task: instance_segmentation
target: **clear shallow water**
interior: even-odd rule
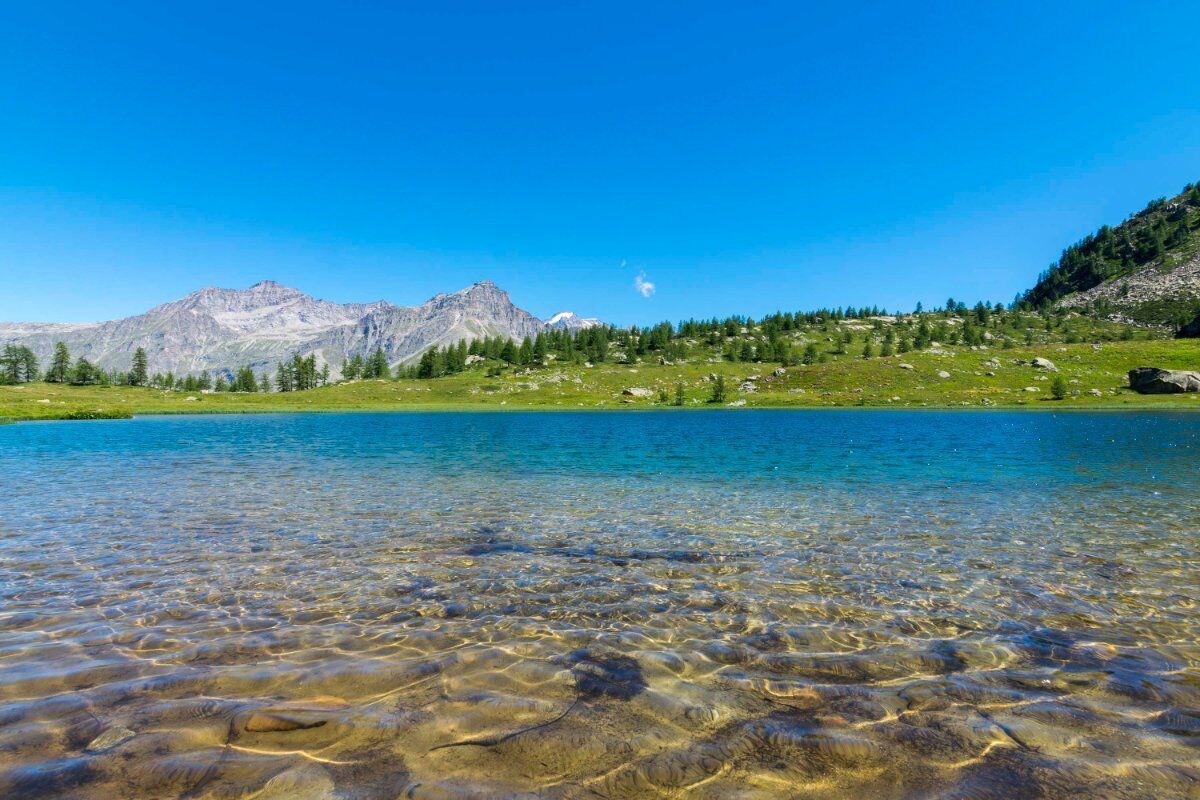
[[[646,797],[1196,797],[1200,788],[1200,415],[742,411],[705,413],[304,415],[24,424],[0,428],[0,796],[7,797]]]

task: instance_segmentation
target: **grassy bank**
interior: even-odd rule
[[[712,407],[713,373],[725,377],[727,401],[748,407],[867,407],[1152,408],[1200,409],[1200,395],[1138,395],[1127,388],[1126,371],[1141,364],[1180,369],[1200,369],[1200,340],[1155,340],[1090,344],[1046,344],[1027,348],[929,351],[869,359],[846,356],[820,364],[790,367],[780,376],[772,375],[777,365],[718,362],[675,365],[626,365],[566,366],[511,371],[489,378],[482,368],[432,380],[360,381],[301,392],[248,394],[220,393],[204,394],[131,387],[83,387],[38,383],[0,387],[0,419],[24,420],[119,418],[142,414],[237,413],[435,409],[616,409],[669,407],[674,401],[677,384],[683,383],[684,408]],[[1052,400],[1051,383],[1056,374],[1067,380],[1067,398]],[[1057,374],[1027,365],[1035,357],[1048,358],[1058,367]],[[754,392],[740,390],[746,379],[758,375]],[[648,397],[622,395],[625,389],[645,389]]]

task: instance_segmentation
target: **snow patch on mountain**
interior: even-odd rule
[[[598,318],[582,318],[571,311],[562,311],[545,320],[544,323],[548,328],[571,330],[593,328],[603,324]]]

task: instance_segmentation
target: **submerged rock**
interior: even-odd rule
[[[122,726],[118,725],[107,728],[87,745],[85,751],[93,753],[110,749],[135,736],[135,732]]]
[[[1200,372],[1176,370],[1170,370],[1143,366],[1130,370],[1128,376],[1130,387],[1137,392],[1145,394],[1200,392]]]
[[[249,732],[282,732],[319,727],[326,724],[327,720],[308,717],[297,714],[281,713],[257,713],[252,715],[247,722],[245,728]]]
[[[570,669],[578,696],[584,699],[594,700],[604,697],[623,700],[628,700],[646,690],[647,684],[639,664],[634,658],[620,654],[583,649],[572,652],[562,659]]]

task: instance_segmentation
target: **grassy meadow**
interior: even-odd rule
[[[1200,369],[1200,340],[1163,339],[1093,343],[1045,343],[1029,347],[969,349],[951,347],[865,359],[846,354],[817,364],[786,367],[780,376],[777,364],[733,363],[715,358],[708,362],[667,365],[643,363],[550,366],[509,370],[489,377],[482,365],[457,374],[435,379],[363,380],[288,393],[205,393],[122,386],[107,387],[36,383],[0,387],[0,420],[33,420],[119,418],[149,414],[305,412],[320,411],[653,409],[674,407],[678,384],[683,384],[683,408],[745,407],[782,408],[870,407],[879,408],[1135,408],[1200,409],[1200,394],[1138,395],[1127,388],[1127,370],[1144,365],[1178,369]],[[726,397],[722,403],[711,402],[715,374],[725,377]],[[1066,398],[1053,400],[1050,383],[1057,374],[1067,381]],[[1035,356],[1051,360],[1058,373],[1028,365]],[[752,376],[755,391],[742,390]]]

